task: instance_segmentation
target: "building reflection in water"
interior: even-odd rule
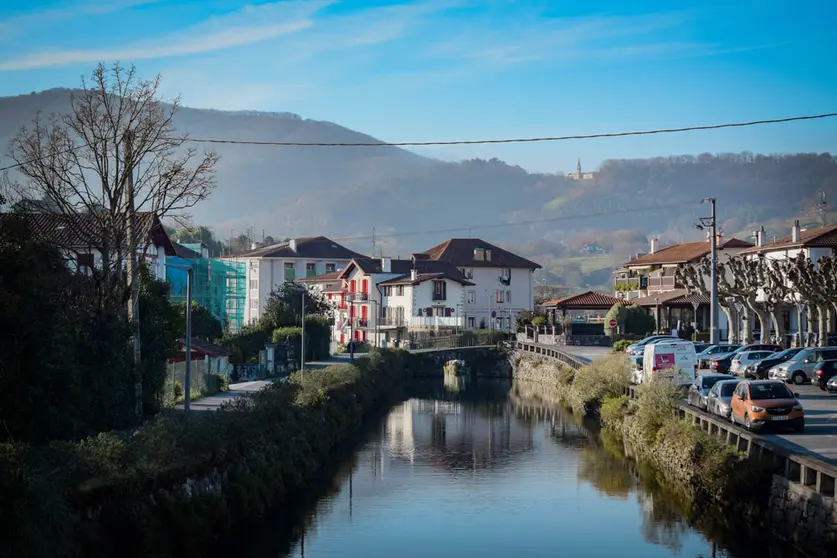
[[[398,406],[391,411],[386,422],[386,437],[389,456],[405,460],[414,466],[417,459],[426,460],[452,471],[477,470],[508,462],[510,457],[533,451],[533,425],[517,419],[509,406],[504,404],[479,406],[436,400],[411,399]]]

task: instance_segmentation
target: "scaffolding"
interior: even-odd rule
[[[232,262],[202,257],[188,259],[171,256],[167,258],[168,267],[167,278],[170,285],[170,300],[174,303],[182,303],[186,301],[186,284],[187,272],[182,266],[191,266],[193,271],[192,286],[192,300],[205,308],[224,325],[225,331],[238,331],[243,323],[243,314],[246,297],[245,268],[243,263]]]

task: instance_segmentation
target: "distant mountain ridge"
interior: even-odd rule
[[[319,235],[341,238],[378,233],[376,246],[391,254],[405,254],[453,236],[467,236],[467,227],[474,227],[472,234],[510,247],[544,237],[556,246],[581,233],[596,235],[604,231],[637,230],[672,241],[700,239],[692,223],[708,210],[698,202],[705,196],[718,197],[719,218],[729,232],[747,229],[750,224],[804,214],[824,190],[837,202],[837,160],[829,154],[763,156],[750,154],[681,156],[605,161],[593,180],[573,181],[564,175],[531,173],[496,159],[443,162],[392,146],[360,147],[289,147],[211,144],[222,157],[217,170],[218,188],[208,200],[191,210],[194,222],[216,227],[216,237],[225,238],[233,228],[238,235],[248,225],[277,237]],[[311,120],[293,113],[219,110],[182,108],[175,121],[179,130],[195,138],[312,143],[379,143],[378,139],[331,122]],[[69,106],[70,89],[53,89],[42,92],[0,99],[0,167],[5,161],[5,147],[21,125],[29,124],[36,112],[65,112]],[[369,252],[370,238],[344,244],[361,252]],[[479,226],[510,222],[530,222],[520,226],[483,229]],[[457,229],[461,231],[409,236],[406,232]],[[665,206],[681,203],[682,207],[640,212],[631,209]]]

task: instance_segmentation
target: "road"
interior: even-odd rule
[[[600,356],[611,353],[611,347],[576,346],[569,346],[559,350],[565,350],[567,353],[589,362]]]

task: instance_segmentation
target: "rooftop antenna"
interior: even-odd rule
[[[372,227],[372,235],[371,240],[372,250],[371,255],[373,259],[375,256],[376,250],[375,231],[375,227]]]

